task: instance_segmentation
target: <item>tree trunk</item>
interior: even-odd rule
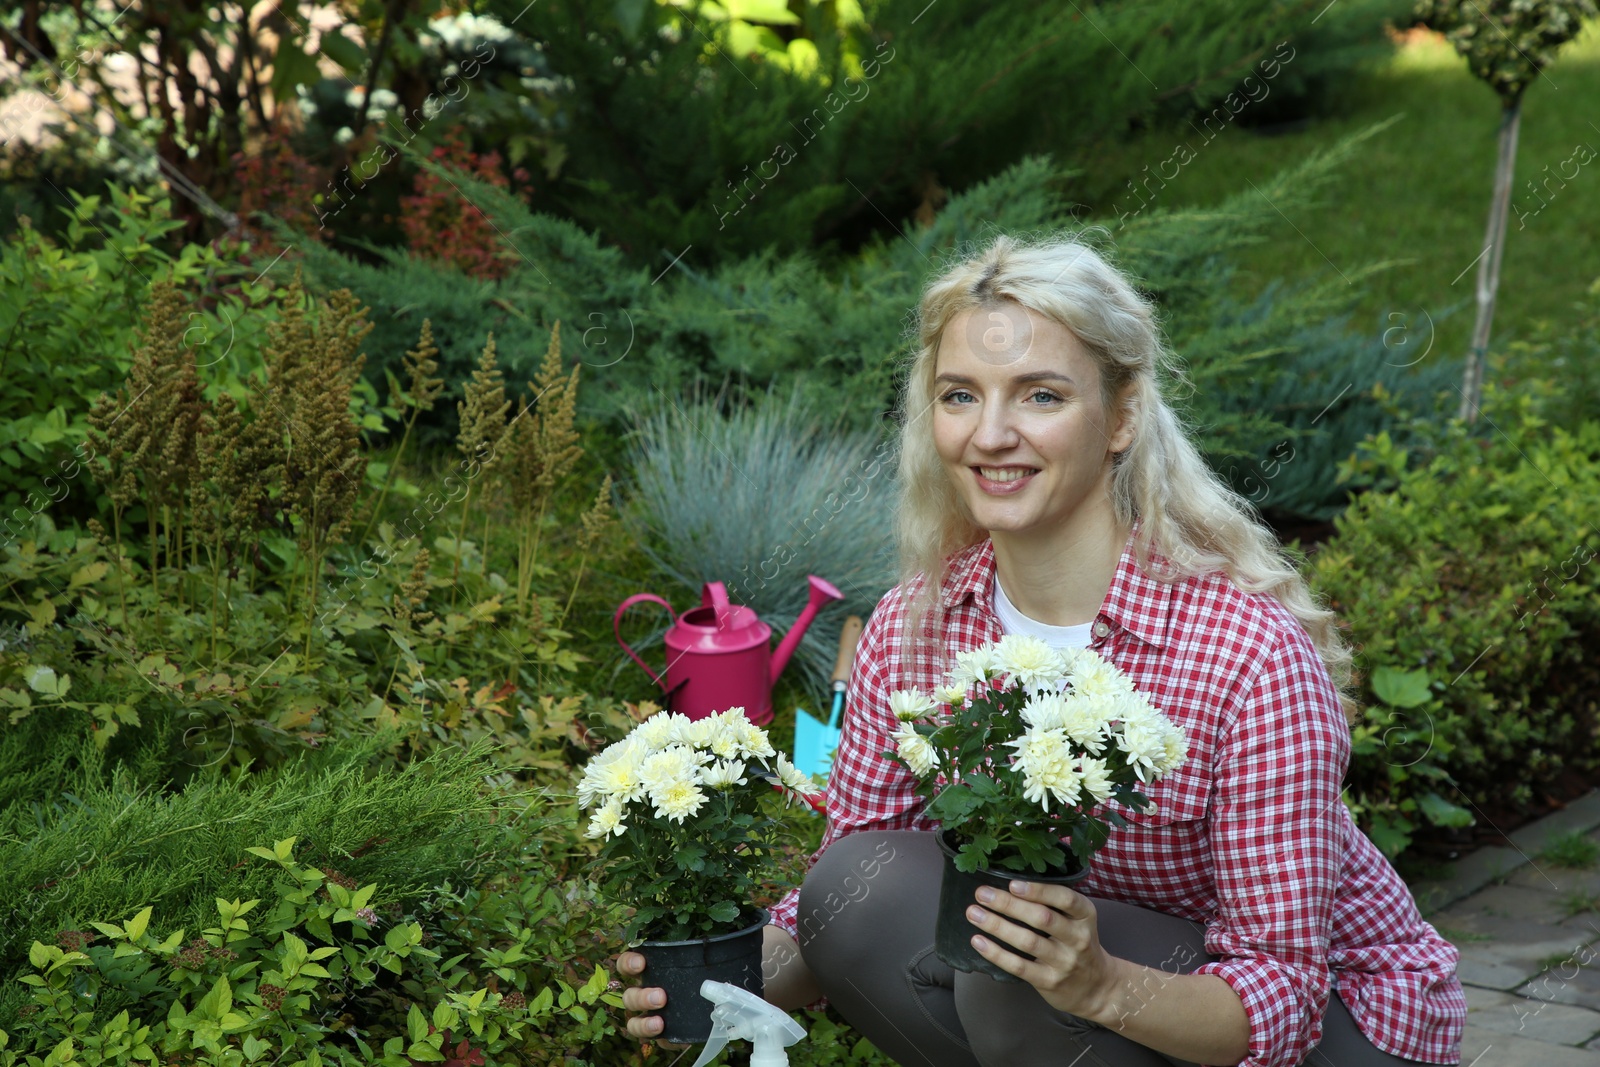
[[[1483,374],[1503,255],[1520,119],[1520,94],[1503,102],[1494,190],[1476,283],[1477,313],[1461,389],[1462,396],[1459,417],[1470,425],[1477,420],[1481,398]]]

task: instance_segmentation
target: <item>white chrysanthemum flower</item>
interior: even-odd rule
[[[1081,780],[1082,789],[1095,799],[1096,803],[1104,803],[1111,795],[1115,786],[1109,777],[1108,766],[1105,761],[1094,757],[1083,757],[1078,760],[1076,768]]]
[[[1141,782],[1150,781],[1145,772],[1152,772],[1152,777],[1161,773],[1157,767],[1167,759],[1166,731],[1163,719],[1158,715],[1141,715],[1124,720],[1119,744],[1126,754],[1126,763],[1134,767],[1137,776]]]
[[[1132,681],[1112,664],[1092,650],[1081,649],[1075,660],[1071,677],[1074,693],[1098,702],[1113,700],[1135,692]]]
[[[1037,730],[1049,730],[1063,727],[1069,699],[1056,692],[1045,690],[1031,695],[1019,713],[1025,723]]]
[[[1017,750],[1012,766],[1023,776],[1024,797],[1048,811],[1052,796],[1060,804],[1075,804],[1079,798],[1080,777],[1073,765],[1073,756],[1064,731],[1057,728],[1044,730],[1030,729],[1021,737],[1005,744]]]
[[[904,723],[927,717],[935,710],[933,700],[926,694],[913,689],[896,690],[890,694],[890,709],[898,721]]]
[[[777,754],[765,730],[750,723],[745,717],[743,707],[729,709],[729,728],[733,733],[738,756],[760,760],[763,764]]]
[[[678,727],[678,720],[687,718],[676,713],[661,711],[652,715],[634,729],[629,738],[643,748],[647,754],[661,751],[674,742]]]
[[[896,744],[897,753],[908,765],[913,774],[923,779],[933,773],[937,766],[937,752],[929,741],[915,730],[912,723],[904,723],[890,735]]]
[[[675,743],[660,751],[645,757],[640,767],[639,775],[653,800],[656,794],[677,783],[693,783],[698,780],[700,767],[711,760],[710,755]]]
[[[704,748],[717,727],[711,718],[691,719],[687,716],[674,713],[670,742],[692,748]]]
[[[1186,761],[1188,752],[1186,735],[1181,727],[1167,719],[1163,719],[1163,736],[1164,752],[1162,757],[1157,760],[1154,769],[1158,775],[1168,773]]]
[[[964,689],[985,684],[999,673],[994,661],[993,646],[986,645],[956,654],[956,666],[949,671],[946,677],[947,685],[960,686]]]
[[[1106,705],[1076,692],[1062,700],[1062,714],[1059,724],[1071,740],[1093,755],[1099,755],[1103,751],[1105,742],[1110,733],[1110,716]]]
[[[1001,639],[994,651],[994,661],[997,668],[1008,675],[1013,684],[1032,689],[1054,687],[1065,672],[1065,665],[1060,655],[1043,640],[1028,635],[1008,634]]]
[[[708,797],[693,781],[679,781],[668,782],[659,790],[653,789],[650,793],[650,800],[655,806],[655,815],[681,823],[687,816],[695,814]]]
[[[821,790],[809,777],[793,765],[785,754],[779,753],[776,760],[776,771],[781,785],[788,790],[803,797],[819,794]]]
[[[619,836],[627,829],[622,817],[624,812],[623,804],[619,798],[611,797],[596,810],[585,833],[586,838],[603,838],[608,835]]]
[[[747,780],[744,776],[746,769],[746,765],[743,760],[725,759],[699,769],[699,784],[708,788],[720,790],[746,784]]]
[[[933,696],[935,701],[940,704],[947,705],[954,708],[964,707],[969,689],[965,686],[959,685],[946,685],[935,689]]]
[[[642,797],[646,790],[641,771],[645,753],[631,737],[612,744],[589,761],[578,786],[579,807],[586,808],[597,801],[615,798],[622,803],[629,803]]]
[[[723,712],[713,714],[697,721],[695,735],[695,747],[709,751],[721,759],[737,759],[742,755],[741,744],[744,729],[748,724],[741,709],[730,709]]]

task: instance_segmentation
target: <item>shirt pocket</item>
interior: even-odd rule
[[[1208,815],[1210,808],[1211,788],[1210,777],[1200,768],[1186,765],[1139,790],[1154,803],[1154,807],[1142,813],[1119,808],[1131,825],[1154,828],[1200,821]]]

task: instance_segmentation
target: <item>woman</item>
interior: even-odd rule
[[[858,647],[850,706],[829,786],[829,826],[803,886],[775,907],[766,935],[767,1000],[793,1010],[824,994],[853,1025],[902,1065],[1148,1067],[1185,1063],[1342,1067],[1457,1062],[1466,1001],[1454,971],[1458,953],[1420,917],[1403,882],[1353,823],[1339,795],[1350,747],[1342,694],[1351,658],[1334,625],[1245,503],[1210,473],[1159,392],[1166,354],[1149,303],[1090,247],[1064,239],[1025,245],[1004,236],[927,286],[902,411],[898,532],[905,580],[880,601]],[[1187,733],[1189,760],[1147,791],[1157,806],[1115,832],[1077,888],[1013,883],[1010,893],[981,892],[969,911],[978,950],[1023,983],[952,971],[931,950],[942,861],[907,772],[881,757],[896,723],[887,699],[895,689],[934,689],[956,653],[1019,631],[1061,646],[1090,646],[1119,667]],[[658,988],[629,989],[624,1004],[642,1013],[665,1002]],[[647,1013],[629,1020],[630,1033],[648,1038],[660,1023]],[[647,976],[647,960],[628,952],[618,968]],[[996,939],[1037,957],[1032,963],[995,945]]]

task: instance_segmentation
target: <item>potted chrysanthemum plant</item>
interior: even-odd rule
[[[1000,641],[958,654],[944,685],[932,694],[907,689],[891,694],[891,707],[900,723],[892,737],[896,748],[882,755],[912,772],[927,816],[940,824],[938,840],[946,858],[936,943],[940,957],[956,968],[1015,980],[970,947],[973,929],[964,916],[978,885],[1003,889],[1013,878],[1070,883],[1086,877],[1091,857],[1125,821],[1113,805],[1141,813],[1152,804],[1139,789],[1180,765],[1187,756],[1185,735],[1119,670],[1091,649],[1055,650],[1037,638],[1009,634]]]
[[[777,871],[778,822],[761,809],[777,784],[788,799],[805,799],[819,791],[738,707],[694,721],[679,713],[657,712],[590,760],[578,785],[578,809],[591,811],[585,836],[600,842],[594,864],[603,893],[634,910],[625,935],[646,955],[649,983],[668,992],[661,1040],[696,1044],[709,1038],[711,1003],[699,996],[702,980],[730,982],[760,996],[762,931],[769,914],[749,902],[759,887]]]

